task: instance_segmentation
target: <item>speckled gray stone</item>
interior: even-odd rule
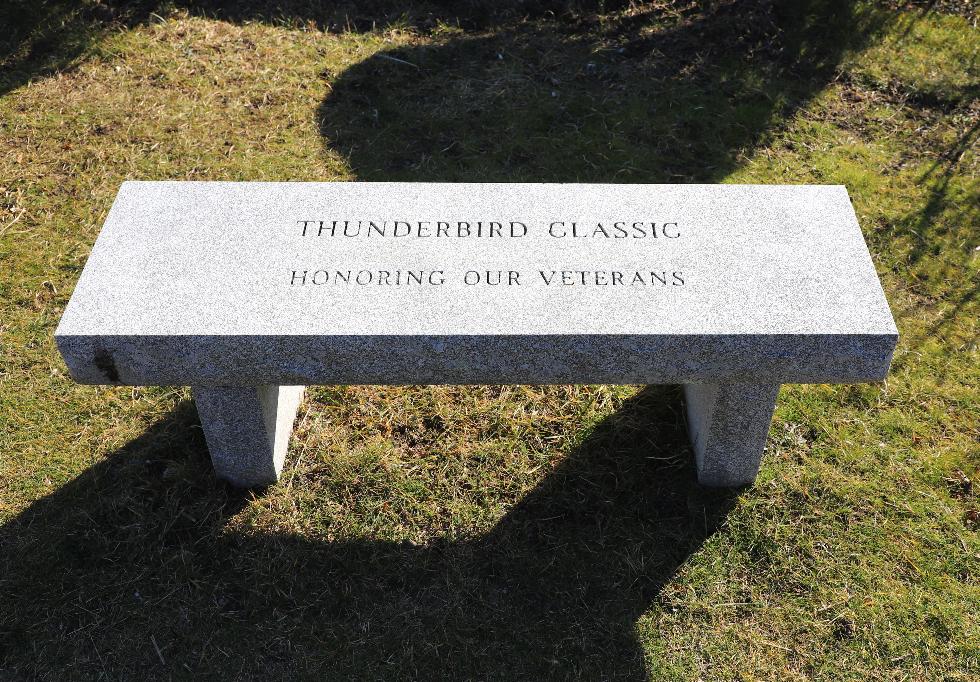
[[[769,429],[780,384],[725,383],[721,384],[685,384],[684,390],[688,419],[688,430],[696,458],[699,483],[710,486],[741,486],[750,484],[755,480]]]
[[[282,469],[293,423],[304,392],[304,386],[269,386],[252,386],[193,387],[193,394],[217,477],[240,487],[254,487],[274,483]]]
[[[233,384],[590,382],[651,383],[713,381],[803,382],[880,380],[886,373],[897,332],[844,187],[822,186],[126,182],[120,191],[55,335],[73,376],[83,383],[229,385]],[[519,221],[528,226],[525,237],[303,237],[300,220],[445,221]],[[444,285],[292,285],[293,272],[342,272],[445,271]],[[672,223],[680,238],[550,237],[547,226],[554,221],[609,225],[614,221]],[[669,285],[547,284],[539,272],[667,273]],[[466,271],[520,271],[521,285],[465,285]],[[684,285],[674,285],[673,272],[683,273]]]
[[[670,383],[722,385],[873,381],[885,377],[898,334],[844,187],[837,186],[335,183],[127,182],[122,186],[55,335],[72,376],[84,384],[193,385],[200,396],[206,387],[376,383]],[[714,418],[691,418],[706,423],[703,461],[715,462],[711,444],[737,399],[714,401]],[[742,482],[747,467],[739,464],[728,476]]]

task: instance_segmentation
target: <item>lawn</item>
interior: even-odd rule
[[[972,3],[719,0],[712,3],[615,1],[342,2],[102,1],[9,0],[0,6],[0,679],[327,679],[974,680],[980,678],[980,246],[980,34]],[[677,387],[317,387],[300,410],[282,482],[260,493],[239,493],[215,480],[188,389],[77,386],[67,375],[52,334],[119,185],[127,179],[686,182],[846,184],[902,335],[891,372],[881,385],[795,385],[782,388],[758,483],[742,491],[698,487]]]

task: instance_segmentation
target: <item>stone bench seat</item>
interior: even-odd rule
[[[845,189],[839,186],[332,183],[126,182],[117,197],[56,332],[58,346],[74,379],[85,384],[191,385],[217,475],[243,487],[276,481],[304,386],[330,384],[683,384],[699,479],[707,485],[748,485],[756,476],[780,383],[871,382],[885,378],[897,339],[896,329]]]

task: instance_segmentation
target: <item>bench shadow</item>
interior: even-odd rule
[[[701,489],[696,483],[684,432],[680,396],[675,388],[652,387],[637,394],[595,428],[581,444],[483,536],[442,539],[424,547],[365,538],[330,541],[307,535],[271,533],[234,522],[250,498],[214,481],[192,403],[186,402],[134,441],[0,527],[0,674],[43,675],[70,659],[78,676],[155,677],[236,671],[238,677],[518,679],[525,678],[646,679],[644,656],[635,634],[638,618],[662,596],[662,587],[718,527],[735,499],[735,493]]]

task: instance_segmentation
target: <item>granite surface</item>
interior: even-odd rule
[[[780,386],[776,384],[731,383],[727,384],[684,384],[688,431],[695,454],[699,483],[709,486],[733,487],[751,484],[757,475]]]
[[[669,383],[870,381],[886,374],[898,334],[844,187],[834,186],[332,183],[129,182],[122,186],[55,335],[73,377],[84,383],[219,385],[359,383]]]
[[[239,487],[256,487],[274,483],[282,469],[294,420],[304,393],[303,386],[264,386],[193,387],[193,395],[217,477]]]

